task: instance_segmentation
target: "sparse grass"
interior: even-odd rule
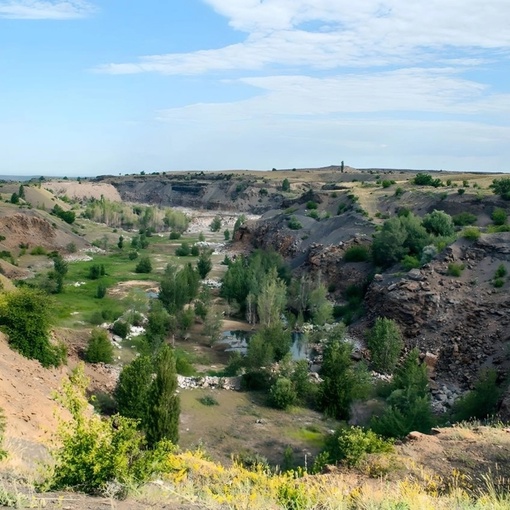
[[[464,264],[454,263],[450,263],[448,266],[448,270],[447,272],[449,276],[458,277],[460,277],[464,269]]]

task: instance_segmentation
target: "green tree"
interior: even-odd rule
[[[221,335],[221,331],[223,323],[222,316],[219,312],[214,311],[213,309],[209,309],[205,320],[204,329],[204,333],[209,339],[211,345],[220,339]]]
[[[175,331],[176,324],[175,321],[175,317],[170,315],[164,307],[161,301],[157,300],[152,300],[147,318],[146,330],[145,335],[153,353],[157,352],[164,342],[166,338],[171,331]]]
[[[494,179],[492,183],[489,187],[493,189],[494,193],[499,195],[506,200],[510,200],[510,180],[509,176],[504,178]]]
[[[423,225],[428,232],[436,236],[442,236],[447,237],[453,235],[455,230],[452,217],[448,214],[442,211],[434,210],[433,212],[428,214],[424,216],[423,221]]]
[[[329,335],[323,356],[323,362],[320,372],[323,381],[319,387],[318,403],[326,415],[340,419],[348,419],[350,412],[350,406],[354,400],[364,398],[368,395],[369,387],[369,377],[365,366],[362,363],[355,365],[351,358],[352,350],[352,345],[344,340],[345,328],[338,325]]]
[[[260,322],[263,327],[269,327],[278,323],[286,303],[286,285],[277,275],[277,271],[274,267],[265,275],[257,301],[257,310]]]
[[[197,270],[199,275],[201,279],[205,279],[211,270],[212,266],[211,253],[203,249],[197,262]]]
[[[19,195],[16,193],[12,193],[11,197],[10,198],[10,202],[13,204],[18,204],[19,202]]]
[[[308,300],[308,308],[314,324],[322,326],[332,318],[333,306],[327,299],[327,289],[323,282],[319,282],[310,292]]]
[[[24,186],[21,184],[19,187],[19,189],[18,194],[19,198],[25,199],[25,195]]]
[[[119,237],[119,239],[117,245],[120,250],[122,250],[124,245],[124,238],[121,234]]]
[[[161,350],[156,361],[156,376],[150,387],[147,402],[148,402],[146,418],[145,417],[144,426],[147,441],[150,447],[154,447],[158,442],[164,439],[168,439],[175,444],[178,442],[179,432],[180,399],[177,393],[177,382],[176,365],[174,353],[171,347],[165,345]]]
[[[136,274],[137,273],[150,273],[152,270],[152,265],[151,261],[149,257],[141,257],[135,269]]]
[[[143,421],[146,417],[147,405],[149,390],[152,382],[153,370],[153,363],[151,357],[142,355],[136,358],[130,363],[124,366],[121,372],[115,389],[114,396],[118,406],[119,413],[123,416]]]
[[[404,345],[401,332],[399,326],[394,320],[385,318],[378,317],[372,329],[368,332],[367,339],[367,344],[371,352],[372,362],[376,370],[386,373],[392,373],[399,359],[400,353]]]
[[[426,433],[430,431],[433,424],[433,420],[430,402],[430,395],[428,387],[428,379],[425,365],[420,363],[419,349],[413,349],[395,372],[391,387],[392,391],[387,400],[387,408],[381,416],[373,418],[371,422],[371,427],[376,433],[388,437],[403,437],[413,430]]]
[[[215,216],[212,221],[210,225],[210,230],[213,232],[219,232],[221,228],[222,225],[222,221],[220,217],[219,216]]]
[[[112,344],[109,339],[106,331],[102,329],[94,329],[91,334],[85,353],[85,360],[90,363],[112,363],[114,353]]]
[[[230,233],[230,232],[227,228],[224,232],[224,239],[225,241],[229,241],[231,236]]]
[[[5,294],[3,300],[0,304],[0,324],[4,326],[6,332],[9,337],[9,344],[27,358],[39,360],[43,367],[58,366],[65,360],[66,354],[65,349],[61,346],[53,346],[49,340],[49,333],[52,320],[51,309],[51,302],[47,294],[37,290],[25,287]]]
[[[282,181],[282,185],[281,187],[282,191],[286,192],[290,191],[290,183],[288,179],[286,178]]]
[[[271,406],[280,409],[286,409],[291,406],[294,405],[297,399],[297,395],[291,380],[285,377],[279,377],[271,387],[269,391],[268,401]]]
[[[61,293],[63,290],[64,278],[68,271],[68,266],[67,262],[63,259],[61,255],[57,255],[57,256],[53,258],[54,268],[56,283],[56,293]]]

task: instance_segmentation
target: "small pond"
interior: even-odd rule
[[[254,334],[250,331],[234,330],[222,332],[222,338],[215,344],[225,346],[225,352],[232,352],[237,351],[244,355],[247,353],[247,349],[250,337]],[[308,342],[306,336],[301,333],[293,332],[292,335],[292,343],[290,351],[294,360],[309,359],[310,351]]]

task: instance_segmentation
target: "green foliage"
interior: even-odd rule
[[[475,241],[479,239],[481,234],[479,228],[475,227],[468,227],[463,230],[461,234],[464,238],[468,240]]]
[[[247,355],[247,365],[252,368],[258,368],[267,366],[272,362],[281,360],[289,351],[291,346],[292,340],[290,331],[285,330],[281,322],[277,322],[268,327],[261,328],[249,341]]]
[[[394,194],[397,198],[403,195],[404,193],[404,189],[401,187],[397,187]]]
[[[413,178],[413,183],[416,185],[429,186],[438,187],[442,186],[442,182],[439,178],[434,179],[430,174],[419,173]]]
[[[62,293],[63,289],[64,278],[68,271],[68,265],[66,261],[59,255],[58,255],[53,258],[54,267],[54,271],[56,283],[55,293]]]
[[[134,260],[138,258],[138,252],[135,250],[131,250],[128,254],[128,259],[130,260]]]
[[[109,339],[106,331],[101,329],[94,329],[91,334],[85,353],[85,360],[90,363],[112,363],[113,359],[113,347]]]
[[[135,269],[136,274],[137,273],[150,273],[152,270],[152,265],[151,261],[149,257],[145,256],[140,259]]]
[[[318,208],[318,204],[316,202],[312,201],[308,201],[306,204],[306,208],[309,210],[316,210]]]
[[[278,409],[286,409],[296,403],[297,395],[291,380],[285,377],[279,377],[269,390],[268,401],[269,405]]]
[[[95,295],[96,298],[101,299],[105,297],[106,295],[107,290],[107,286],[105,284],[101,283],[97,286],[97,287]]]
[[[168,265],[160,285],[158,297],[162,302],[167,310],[171,314],[175,314],[183,309],[186,304],[191,302],[197,296],[200,284],[200,277],[197,271],[190,264],[186,264],[183,268],[179,270],[174,266]]]
[[[320,386],[318,398],[318,404],[326,415],[340,419],[347,419],[349,416],[351,403],[356,399],[364,398],[368,395],[369,387],[369,376],[365,366],[361,363],[355,365],[351,359],[352,345],[344,340],[345,328],[339,325],[328,333],[328,338],[323,357],[323,362],[320,372],[323,381]]]
[[[49,332],[52,318],[51,313],[51,302],[48,296],[39,290],[24,287],[12,292],[6,293],[0,305],[0,324],[4,326],[5,331],[9,337],[9,344],[27,358],[36,359],[45,367],[62,365],[66,358],[66,351],[64,347],[52,345],[49,340]]]
[[[288,221],[287,225],[289,229],[294,230],[299,230],[302,228],[302,224],[299,222],[295,216],[291,216]]]
[[[420,265],[420,261],[417,257],[409,255],[405,255],[401,262],[402,266],[406,271],[410,271],[412,269],[419,268],[421,264]]]
[[[93,265],[89,267],[88,278],[92,280],[98,279],[102,276],[106,274],[105,268],[104,264],[93,264]]]
[[[155,447],[159,441],[168,440],[175,444],[177,443],[179,435],[179,430],[180,400],[177,392],[177,379],[174,353],[171,347],[165,345],[161,350],[156,360],[156,376],[150,387],[147,403],[147,412],[143,424],[146,435],[147,442],[150,447]]]
[[[507,274],[507,270],[504,264],[500,264],[497,269],[495,273],[495,278],[502,278],[506,276]]]
[[[463,195],[465,193],[465,189],[463,188],[459,188],[457,191],[457,192],[459,195]]]
[[[63,210],[58,204],[53,207],[52,213],[67,223],[70,224],[74,223],[75,219],[75,212],[73,211],[67,211]]]
[[[199,258],[197,262],[197,270],[199,275],[201,279],[205,279],[211,270],[212,268],[212,264],[211,255],[209,251],[203,250],[200,254]]]
[[[349,247],[344,254],[344,261],[349,262],[364,262],[370,259],[370,252],[368,246],[358,245]]]
[[[19,204],[19,196],[18,194],[14,192],[11,196],[10,198],[10,202],[13,204]]]
[[[453,216],[452,220],[455,226],[466,226],[474,224],[477,220],[477,216],[471,213],[467,212],[463,212]]]
[[[450,276],[456,277],[460,277],[464,269],[464,264],[457,263],[451,262],[453,263],[448,264],[448,268],[447,273]]]
[[[510,200],[510,180],[509,176],[504,178],[494,179],[492,183],[489,187],[493,189],[494,193],[499,195],[506,200]]]
[[[177,248],[175,252],[176,256],[188,256],[191,254],[191,250],[190,246],[188,242],[183,242],[180,247]]]
[[[191,256],[197,257],[198,255],[199,257],[200,249],[199,251],[199,246],[195,244],[194,243],[191,247],[190,252]]]
[[[5,427],[6,424],[4,412],[2,408],[0,408],[0,461],[4,459],[7,455],[7,452],[2,448],[4,439]]]
[[[141,420],[145,419],[148,395],[152,380],[153,366],[152,359],[148,356],[143,355],[136,358],[130,363],[124,366],[121,372],[115,389],[114,396],[118,406],[118,410],[121,415],[132,419]]]
[[[113,323],[112,330],[112,332],[116,335],[121,337],[122,338],[126,338],[129,332],[130,328],[129,324],[127,322],[120,320],[118,320]]]
[[[290,191],[290,183],[288,179],[286,177],[282,182],[282,183],[281,187],[282,191],[286,192]]]
[[[392,453],[394,450],[393,441],[383,438],[370,430],[365,430],[360,427],[356,427],[340,428],[331,436],[327,439],[325,451],[328,455],[329,462],[341,462],[350,467],[356,467],[367,454],[384,453]]]
[[[371,352],[372,362],[376,370],[385,373],[392,373],[397,363],[404,344],[399,326],[394,320],[385,318],[378,317],[374,325],[367,335],[367,344]]]
[[[382,187],[386,189],[387,187],[388,189],[391,185],[395,184],[395,181],[393,180],[388,180],[386,179],[382,181]]]
[[[410,432],[414,430],[427,433],[433,425],[433,421],[428,388],[428,379],[425,365],[420,363],[418,349],[413,349],[395,372],[391,387],[391,393],[386,401],[388,406],[382,415],[372,419],[371,427],[376,433],[386,437],[404,437]]]
[[[434,210],[432,213],[425,215],[422,221],[423,225],[428,232],[436,236],[451,236],[454,232],[454,226],[452,218],[450,215],[442,211]]]
[[[146,332],[145,333],[149,345],[153,353],[157,352],[170,332],[174,332],[176,328],[176,324],[175,317],[170,315],[164,307],[160,300],[151,300],[150,309],[147,316]]]
[[[175,240],[180,239],[181,235],[181,233],[177,231],[172,231],[169,236],[170,241],[171,240]]]
[[[47,250],[44,247],[40,246],[35,246],[30,252],[31,255],[45,255],[47,254]]]
[[[504,279],[500,278],[495,278],[492,283],[495,288],[499,288],[503,287],[505,283]]]
[[[222,221],[220,217],[219,216],[215,216],[212,221],[209,227],[212,233],[213,232],[219,232],[221,228],[222,224]]]
[[[128,487],[135,486],[147,481],[155,474],[166,469],[168,456],[175,451],[171,442],[164,441],[156,445],[152,451],[146,449],[143,434],[138,430],[137,421],[117,415],[103,420],[97,415],[87,413],[88,403],[85,397],[85,392],[88,382],[83,373],[83,367],[79,366],[74,372],[69,381],[65,383],[58,399],[71,414],[71,421],[62,421],[58,430],[58,448],[52,452],[54,464],[49,470],[51,474],[43,486],[46,490],[59,490],[71,488],[89,493],[106,493],[109,483],[115,482],[119,487],[115,497],[125,497]]]
[[[493,212],[491,216],[492,219],[495,225],[504,225],[507,223],[508,215],[506,210],[502,208],[496,208]]]
[[[496,412],[499,400],[502,393],[501,389],[497,385],[497,372],[493,369],[487,369],[482,371],[472,390],[455,402],[453,409],[453,421],[463,421],[471,419],[485,419]]]
[[[215,406],[219,405],[218,401],[211,395],[206,395],[197,399],[199,402],[205,406]]]
[[[229,230],[227,228],[224,232],[224,239],[225,241],[229,241],[231,237],[231,234]]]

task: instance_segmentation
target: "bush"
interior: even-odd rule
[[[268,401],[269,405],[278,409],[286,409],[295,404],[297,397],[296,391],[294,390],[292,382],[289,378],[281,377],[276,380],[274,385],[270,387]]]
[[[450,215],[442,211],[434,210],[432,213],[425,215],[422,221],[423,225],[428,232],[436,236],[451,236],[454,232],[454,226],[452,218]]]
[[[137,273],[150,273],[152,270],[152,265],[151,261],[149,257],[142,257],[138,263],[135,269],[136,274]]]
[[[175,253],[177,257],[178,256],[189,256],[191,252],[191,250],[188,242],[183,242],[180,247],[177,248]]]
[[[465,189],[463,188],[459,188],[457,191],[457,192],[459,195],[463,195],[465,193]]]
[[[367,334],[367,345],[371,352],[372,363],[377,371],[387,373],[392,373],[397,363],[404,344],[399,326],[394,320],[385,318],[378,317],[373,327]]]
[[[49,340],[49,333],[51,322],[51,313],[52,307],[48,295],[38,290],[25,287],[4,295],[0,307],[0,322],[4,327],[9,339],[9,344],[24,356],[30,359],[37,359],[44,367],[57,366],[61,365],[66,359],[66,349],[63,345],[56,346],[51,344]]]
[[[96,290],[95,297],[99,299],[101,299],[105,297],[107,290],[107,286],[104,284],[100,283],[97,288]]]
[[[479,228],[475,227],[468,227],[463,230],[461,236],[468,240],[475,241],[479,239],[481,234]]]
[[[453,407],[453,419],[456,421],[462,421],[472,419],[484,419],[496,412],[497,407],[501,392],[497,385],[497,373],[494,369],[483,370],[472,390],[465,394],[463,397],[456,401]]]
[[[397,187],[394,194],[396,196],[394,197],[399,197],[403,195],[404,193],[404,189],[401,187]]]
[[[181,235],[181,233],[176,231],[172,231],[170,234],[169,239],[171,240],[175,240],[180,239]]]
[[[431,175],[422,173],[418,173],[413,180],[414,185],[418,185],[429,186],[438,187],[442,186],[442,184],[441,180],[437,178],[433,179]]]
[[[33,248],[30,253],[32,255],[46,255],[47,253],[46,249],[44,247],[40,246],[37,246]]]
[[[457,277],[461,276],[462,272],[464,269],[464,264],[454,263],[450,263],[448,266],[447,274],[450,276]]]
[[[495,273],[495,278],[502,278],[506,276],[507,274],[507,270],[504,264],[500,264],[497,269]]]
[[[499,195],[506,200],[510,200],[510,178],[506,177],[506,178],[495,179],[489,187],[493,189],[494,193]]]
[[[97,363],[101,362],[111,364],[113,360],[113,346],[109,339],[106,331],[101,329],[94,329],[91,334],[85,354],[85,360],[90,363]]]
[[[207,396],[203,396],[197,399],[200,403],[206,406],[216,406],[220,404],[218,402],[213,396],[209,395],[205,395]]]
[[[198,245],[194,244],[193,246],[192,244],[190,251],[190,255],[195,257],[199,256],[200,251]]]
[[[121,337],[122,338],[126,338],[130,330],[130,326],[127,322],[120,320],[118,320],[113,323],[112,330],[112,332],[116,335]]]
[[[219,232],[221,228],[222,224],[222,221],[220,217],[219,216],[215,216],[210,225],[210,230],[213,232]]]
[[[495,278],[493,282],[493,286],[496,288],[500,288],[504,286],[505,281],[501,278]]]
[[[306,204],[306,208],[309,210],[316,210],[318,207],[317,203],[313,201],[308,201]]]
[[[98,279],[102,276],[106,274],[104,265],[100,264],[93,264],[89,269],[89,271],[88,278],[92,280]]]
[[[350,467],[358,466],[360,462],[367,454],[384,453],[391,453],[394,451],[393,440],[385,439],[370,430],[364,430],[360,427],[356,427],[342,428],[338,429],[332,436],[327,439],[325,451],[328,453],[328,461],[333,462],[341,462]]]
[[[133,250],[128,253],[128,256],[129,260],[133,260],[137,259],[139,255],[137,251]]]
[[[368,260],[370,256],[369,248],[365,246],[351,246],[345,251],[344,256],[344,261],[349,262],[364,262]]]
[[[508,216],[506,210],[501,208],[496,208],[493,212],[491,216],[492,219],[495,225],[499,225],[498,226],[506,224]]]
[[[410,271],[412,269],[419,268],[420,266],[420,261],[417,257],[409,255],[405,255],[401,262],[402,266],[406,271]]]
[[[302,228],[302,224],[299,222],[295,216],[291,216],[289,220],[288,221],[288,228],[292,230],[298,230]]]
[[[467,212],[463,212],[456,215],[452,218],[454,225],[459,226],[466,226],[474,224],[477,220],[477,216],[471,213]]]
[[[388,189],[391,185],[395,184],[395,181],[393,180],[383,180],[382,183],[382,187],[386,189],[387,187]]]

